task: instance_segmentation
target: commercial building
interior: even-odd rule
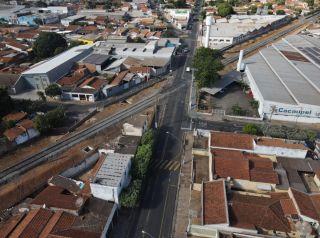
[[[268,119],[286,121],[309,123],[320,123],[320,39],[315,38],[303,35],[293,35],[285,38],[262,50],[258,53],[248,58],[244,62],[246,75],[245,79],[250,86],[254,99],[260,102],[258,110],[261,117]]]
[[[55,82],[62,77],[69,73],[73,65],[73,64],[87,56],[92,52],[92,45],[80,45],[64,52],[45,61],[41,62],[28,70],[23,72],[14,87],[16,93],[29,89],[43,90],[50,84]]]
[[[93,196],[101,199],[109,201],[113,201],[117,204],[119,204],[119,197],[122,190],[124,188],[128,185],[130,181],[130,177],[129,173],[131,166],[131,160],[132,156],[130,155],[114,153],[109,153],[106,155],[100,155],[105,157],[103,162],[96,174],[91,180],[90,186],[91,190]]]
[[[209,35],[209,46],[211,48],[219,49],[227,46],[233,44],[238,44],[251,38],[258,36],[283,25],[288,23],[289,19],[287,16],[263,15],[232,15],[230,19],[223,18],[217,20],[208,26],[203,28],[203,33],[202,42],[204,46],[206,41]],[[209,28],[209,34],[207,33]]]

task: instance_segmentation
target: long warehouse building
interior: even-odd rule
[[[246,76],[254,97],[259,103],[259,115],[267,119],[308,123],[320,123],[320,39],[315,38],[303,35],[293,35],[285,38],[262,50],[258,53],[244,60]]]

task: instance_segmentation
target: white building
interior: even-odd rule
[[[18,80],[14,86],[14,89],[16,93],[24,91],[28,89],[44,90],[47,86],[56,81],[64,76],[69,73],[74,63],[80,60],[89,55],[92,51],[92,45],[79,45],[81,46],[74,47],[62,53],[47,60],[41,62],[27,70],[23,72]]]
[[[147,129],[148,123],[148,119],[147,115],[140,115],[138,116],[133,118],[127,122],[123,124],[122,134],[124,135],[135,136],[140,136],[140,138]]]
[[[209,47],[219,49],[232,44],[237,44],[256,36],[260,35],[287,23],[289,20],[287,16],[263,15],[232,15],[230,19],[223,18],[211,24],[209,28],[205,26],[203,29],[202,44],[205,45],[207,34],[207,29],[210,29],[209,38]]]
[[[258,53],[244,60],[245,66],[246,79],[250,87],[255,100],[259,101],[259,106],[258,110],[260,115],[265,118],[275,120],[287,121],[307,123],[320,123],[320,39],[301,35],[293,35],[285,38],[269,47],[262,50]]]
[[[131,160],[132,156],[123,154],[113,153],[108,153],[105,157],[103,162],[100,168],[95,176],[92,180],[90,184],[91,191],[94,197],[109,201],[113,201],[119,205],[119,197],[122,189],[129,185],[130,180],[130,176],[129,174],[131,166]]]
[[[169,20],[180,29],[186,27],[189,21],[191,13],[191,9],[165,9],[164,12],[168,15],[170,19]]]

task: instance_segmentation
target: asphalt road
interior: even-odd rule
[[[189,33],[190,37],[184,42],[189,45],[190,53],[186,56],[175,56],[173,68],[174,67],[173,77],[170,88],[180,88],[158,104],[164,113],[161,118],[160,128],[158,130],[157,145],[156,143],[155,153],[143,191],[141,203],[140,207],[135,210],[125,237],[130,237],[138,238],[143,237],[166,238],[171,237],[174,219],[174,215],[179,174],[179,168],[171,166],[164,168],[157,167],[156,165],[166,164],[180,164],[181,160],[181,156],[183,149],[183,132],[180,127],[185,127],[189,123],[188,118],[187,109],[188,105],[187,100],[189,87],[187,87],[191,80],[191,74],[185,71],[185,67],[190,66],[191,64],[193,52],[195,48],[197,33],[197,27],[195,23]],[[142,234],[142,230],[150,234]]]

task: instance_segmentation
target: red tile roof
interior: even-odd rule
[[[246,150],[252,150],[253,148],[253,136],[244,134],[239,134],[224,132],[212,132],[211,135],[211,146],[218,147],[230,148]]]
[[[279,184],[279,177],[277,173],[275,171],[271,170],[251,169],[253,170],[250,170],[250,180],[253,181],[257,182],[275,184]]]
[[[150,74],[151,68],[149,67],[144,67],[132,66],[131,68],[130,66],[129,72],[132,73],[139,73]]]
[[[34,127],[33,121],[29,119],[24,119],[24,120],[16,124],[18,125],[18,126],[25,130],[26,130],[30,129]]]
[[[92,77],[87,79],[78,87],[82,88],[86,86],[87,86],[91,87],[95,89],[100,89],[105,83],[106,85],[106,81],[103,80],[99,78],[95,77]]]
[[[233,193],[230,200],[230,207],[229,211],[231,216],[231,222],[232,226],[242,227],[245,228],[252,225],[258,228],[263,228],[269,230],[273,230],[287,232],[291,230],[290,224],[286,218],[281,206],[280,201],[265,197],[252,196],[234,193]]]
[[[273,147],[287,148],[292,149],[296,149],[307,150],[307,148],[302,144],[298,144],[300,143],[295,144],[290,142],[285,141],[284,139],[270,138],[266,138],[262,137],[264,138],[260,138],[256,140],[255,140],[257,145]]]
[[[270,159],[261,157],[257,155],[233,150],[216,149],[212,150],[213,164],[213,170],[215,174],[221,177],[225,178],[230,177],[236,179],[242,179],[257,182],[276,184],[279,184],[279,180],[278,175],[274,170],[273,163]]]
[[[285,215],[292,215],[297,214],[297,211],[292,200],[293,199],[284,199],[280,200],[280,203],[283,211]]]
[[[28,40],[36,38],[38,35],[38,33],[34,33],[36,32],[32,33],[18,33],[16,36],[17,39],[30,39]]]
[[[35,210],[31,210],[23,220],[17,227],[13,232],[11,236],[10,237],[28,238],[39,237],[42,231],[45,227],[54,213],[51,211],[47,209],[39,209]]]
[[[83,206],[85,201],[85,198],[80,196],[76,196],[69,194],[64,194],[65,189],[55,186],[49,186],[43,190],[40,194],[35,197],[31,203],[31,205],[35,206],[36,207],[41,206],[45,204],[46,206],[54,209],[58,209],[68,211],[72,211],[79,212]]]
[[[213,224],[222,224],[229,223],[229,220],[227,210],[226,197],[225,188],[225,184],[224,180],[221,180],[217,181],[207,182],[203,184],[203,223],[204,225]]]
[[[300,214],[311,218],[315,220],[316,220],[320,221],[320,194],[308,194],[291,188],[292,193],[293,197],[292,199],[296,202],[297,207]]]
[[[9,121],[13,121],[17,122],[23,119],[27,116],[27,113],[23,112],[14,112],[16,113],[11,113],[3,117],[3,120],[8,122]]]
[[[245,158],[241,157],[237,158],[233,157],[233,154],[236,153],[238,154],[238,151],[234,151],[222,150],[217,149],[213,151],[213,159],[214,173],[221,177],[225,178],[229,177],[233,178],[238,179],[250,180],[249,167],[249,160]],[[239,155],[241,155],[241,152],[239,152]]]
[[[111,83],[113,85],[119,85],[124,78],[128,72],[128,70],[124,71],[123,71],[119,73],[116,77]]]
[[[14,141],[18,136],[23,134],[24,132],[25,134],[25,130],[19,127],[12,127],[14,128],[7,129],[3,134],[7,137],[9,141]]]

